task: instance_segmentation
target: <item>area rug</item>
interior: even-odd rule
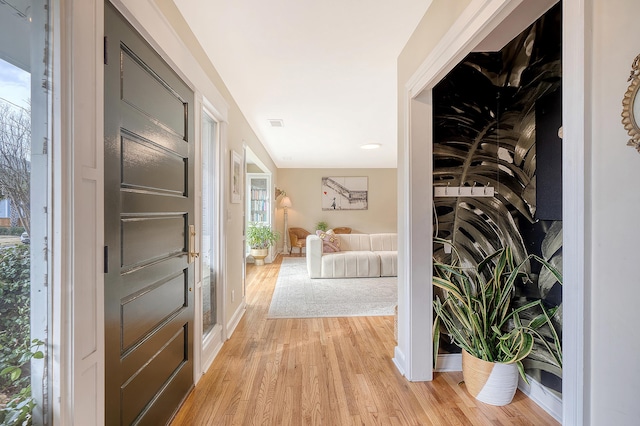
[[[325,317],[370,316],[385,316],[394,314],[394,307],[397,303],[397,277],[367,278],[354,278],[312,279],[308,277],[305,258],[288,258],[283,259],[277,280],[269,311],[268,318],[302,318]]]

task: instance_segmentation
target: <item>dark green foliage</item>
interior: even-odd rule
[[[14,396],[4,409],[0,410],[0,426],[26,426],[32,424],[32,411],[36,404],[31,395],[31,386],[29,385],[20,390],[17,395]]]
[[[0,227],[0,235],[5,235],[20,236],[24,231],[25,233],[25,228],[23,227]]]
[[[12,395],[6,406],[0,410],[0,426],[30,426],[32,423],[32,412],[37,403],[32,396],[31,391],[31,386],[28,382],[28,376],[22,376],[23,371],[30,363],[31,359],[44,359],[44,354],[40,349],[44,344],[42,340],[34,339],[31,342],[30,349],[23,354],[20,360],[20,365],[6,367],[0,371],[0,376],[5,376],[9,378],[13,384],[13,388],[17,388],[16,393]],[[23,384],[18,386],[19,382]]]
[[[31,350],[32,344],[30,337],[30,259],[29,246],[19,245],[15,247],[0,250],[0,392],[10,397],[13,401],[8,404],[7,408],[0,411],[0,420],[3,424],[23,424],[16,422],[23,416],[15,411],[31,410],[30,386],[30,376],[29,371],[32,354]],[[33,342],[38,347],[42,342]],[[15,416],[16,421],[8,421]]]

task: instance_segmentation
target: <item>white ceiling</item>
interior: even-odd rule
[[[404,0],[397,2],[386,0],[281,0],[272,2],[261,0],[174,0],[214,65],[251,126],[279,168],[362,168],[396,167],[397,123],[397,57],[430,4],[431,0]],[[383,146],[376,150],[361,150],[360,145],[377,142]],[[270,127],[270,119],[281,119],[285,123],[283,128]]]

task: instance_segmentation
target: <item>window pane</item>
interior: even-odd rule
[[[48,163],[49,119],[49,91],[47,35],[48,5],[47,1],[5,0],[0,2],[0,370],[6,374],[0,374],[0,424],[23,424],[10,419],[21,418],[38,425],[45,422],[48,403],[44,396],[47,392],[47,328],[49,311],[47,277],[47,202],[49,195]]]
[[[202,262],[203,338],[204,340],[216,324],[216,279],[214,259],[215,237],[215,209],[214,196],[215,192],[214,177],[216,133],[216,123],[207,114],[203,114],[202,145],[202,209],[202,225],[201,252]]]

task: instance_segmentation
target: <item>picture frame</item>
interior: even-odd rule
[[[242,199],[242,157],[235,151],[231,149],[230,177],[230,203],[241,203]]]
[[[625,94],[622,102],[623,106],[622,117],[622,123],[630,138],[626,145],[635,148],[638,153],[640,153],[640,98],[638,95],[640,87],[640,54],[632,61],[632,69],[628,78],[629,86]]]
[[[321,182],[321,203],[323,211],[354,210],[368,210],[368,177],[364,176],[341,176],[339,177],[322,177]]]

